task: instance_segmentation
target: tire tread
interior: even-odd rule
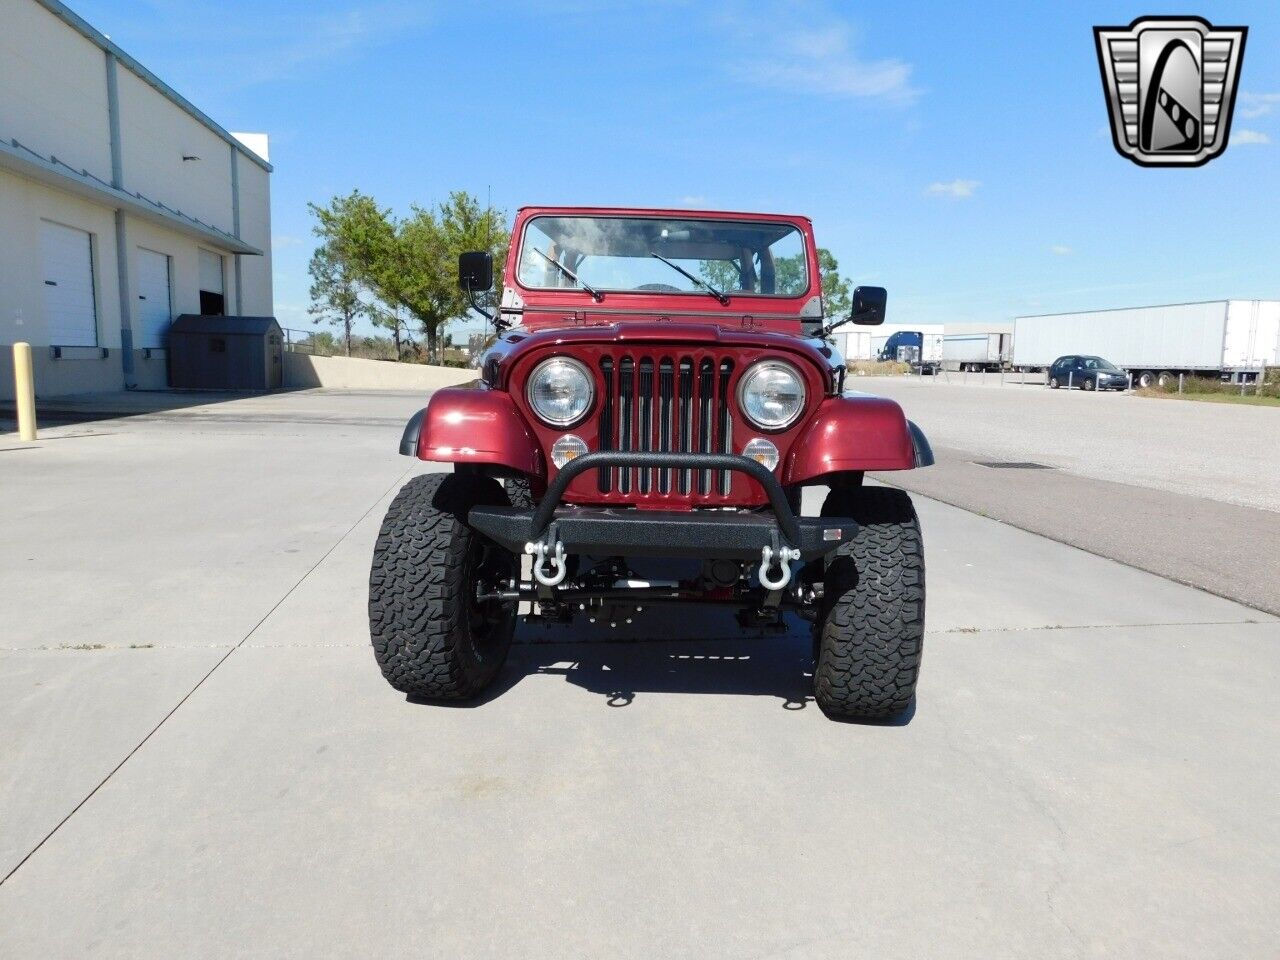
[[[827,715],[843,719],[883,720],[905,710],[913,700],[923,652],[925,604],[925,571],[922,539],[918,520],[909,496],[897,489],[868,487],[856,491],[831,491],[822,510],[824,516],[849,516],[859,523],[858,532],[829,560],[825,584],[824,615],[815,627],[819,631],[814,679],[815,699]]]

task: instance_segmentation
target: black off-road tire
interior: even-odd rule
[[[375,657],[386,680],[396,689],[411,696],[442,700],[473,699],[495,679],[509,651],[515,624],[515,605],[480,604],[475,598],[478,578],[492,582],[518,575],[518,558],[474,533],[464,522],[471,507],[480,504],[506,505],[509,501],[500,484],[491,478],[453,474],[427,474],[408,481],[391,503],[375,544],[370,579],[369,604],[370,632]]]
[[[533,494],[530,480],[526,476],[506,478],[504,486],[512,506],[524,510],[531,510],[535,508],[538,501]]]
[[[818,632],[814,684],[816,701],[827,715],[837,719],[882,720],[898,714],[912,703],[921,663],[925,613],[925,570],[922,539],[918,519],[908,494],[896,489],[870,487],[830,491],[821,514],[854,518],[860,526],[855,536],[827,560],[822,614],[814,628]]]

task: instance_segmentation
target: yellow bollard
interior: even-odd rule
[[[13,345],[13,353],[15,384],[15,397],[20,440],[29,442],[37,439],[32,353],[30,343],[18,342]]]

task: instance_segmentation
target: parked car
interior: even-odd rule
[[[1050,366],[1048,372],[1048,385],[1054,389],[1065,386],[1089,391],[1110,389],[1123,390],[1129,386],[1128,377],[1125,372],[1108,361],[1100,357],[1083,355],[1068,355],[1057,358]]]
[[[891,399],[844,392],[845,363],[829,336],[841,323],[882,324],[887,294],[879,287],[857,287],[851,315],[825,322],[816,247],[809,219],[792,216],[627,209],[525,208],[517,213],[495,324],[503,331],[486,355],[478,387],[439,389],[405,427],[400,453],[452,464],[454,471],[416,476],[394,498],[377,539],[370,581],[369,611],[374,655],[390,685],[411,696],[449,700],[474,698],[493,681],[507,654],[521,603],[534,620],[563,623],[579,617],[616,626],[657,605],[717,604],[735,609],[743,627],[782,627],[786,610],[814,622],[814,699],[829,716],[882,719],[907,707],[914,695],[923,644],[925,588],[921,531],[909,496],[899,489],[863,486],[864,471],[907,470],[934,462],[927,439]],[[472,294],[492,288],[490,254],[474,251],[460,257],[460,285]],[[674,558],[693,573],[653,580],[632,568],[633,558]],[[830,488],[819,517],[801,515],[801,490],[813,484]]]

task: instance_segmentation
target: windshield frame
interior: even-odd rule
[[[519,245],[513,245],[506,280],[508,284],[536,298],[554,297],[569,293],[589,296],[582,287],[550,287],[528,286],[518,275],[529,228],[542,218],[565,218],[611,220],[680,220],[764,226],[786,225],[799,236],[806,286],[798,292],[783,294],[733,290],[724,291],[730,303],[718,305],[721,310],[733,310],[735,302],[755,300],[790,302],[802,301],[815,295],[814,271],[815,259],[807,226],[790,217],[753,214],[735,215],[705,213],[701,211],[654,210],[646,211],[620,210],[591,210],[538,208],[518,217]],[[655,299],[676,297],[708,300],[707,289],[658,291],[592,285],[595,289],[608,297]]]

